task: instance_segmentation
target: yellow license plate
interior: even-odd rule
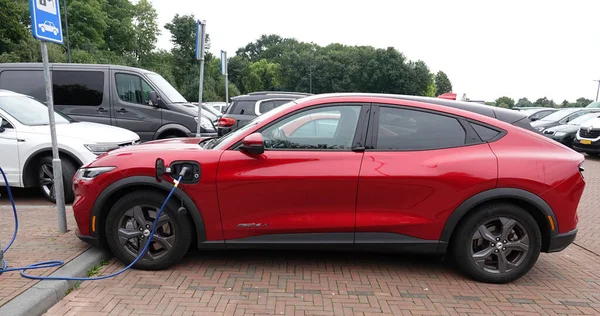
[[[589,140],[580,140],[581,145],[582,144],[586,144],[587,145],[591,144],[591,141]]]

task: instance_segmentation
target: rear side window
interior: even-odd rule
[[[45,85],[43,71],[27,70],[7,70],[0,73],[0,88],[31,96],[32,97],[43,103],[46,101],[45,89]]]
[[[496,130],[477,124],[473,123],[471,123],[472,126],[477,134],[478,134],[482,141],[489,141],[493,139],[500,134],[500,132]]]
[[[278,99],[276,100],[267,100],[260,102],[259,107],[259,114],[263,114],[273,109],[278,107],[291,101],[292,100],[284,100]]]
[[[383,150],[427,150],[458,147],[466,144],[466,131],[457,119],[442,115],[421,111],[412,110],[400,108],[380,107],[379,114],[379,125],[376,149]]]
[[[99,71],[66,71],[52,70],[53,94],[54,103],[58,105],[97,106],[101,105],[103,99],[104,83],[104,73]]]
[[[249,115],[255,115],[255,107],[256,101],[235,100],[237,101],[233,101],[229,108],[227,112],[228,114]]]

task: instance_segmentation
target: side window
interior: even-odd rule
[[[0,117],[1,125],[2,128],[7,129],[13,129],[13,126],[6,120],[2,117]]]
[[[43,103],[46,101],[45,86],[43,71],[39,70],[7,70],[0,73],[0,89],[4,89],[28,95]]]
[[[361,106],[333,106],[329,107],[319,108],[300,112],[274,124],[262,132],[266,149],[320,149],[331,150],[350,149],[354,138],[359,117]]]
[[[480,125],[479,124],[471,123],[471,125],[482,140],[483,141],[488,141],[494,138],[500,134],[501,133],[493,129]]]
[[[104,73],[99,71],[72,71],[52,70],[53,95],[54,103],[58,105],[96,106],[101,105],[103,99],[104,85]]]
[[[466,144],[466,132],[457,119],[451,117],[425,112],[400,108],[380,107],[378,135],[376,149],[385,150],[426,150],[448,148],[461,146]]]
[[[136,75],[126,74],[120,74],[116,74],[116,82],[117,92],[120,99],[125,102],[147,105],[149,104],[149,92],[153,90],[147,82],[140,77]]]
[[[255,109],[256,101],[252,101],[238,100],[239,101],[234,101],[230,104],[230,108],[227,109],[228,114],[232,114],[243,115],[243,114],[250,115],[254,115],[255,113]]]
[[[274,105],[274,101],[272,100],[266,100],[259,103],[259,113],[262,114],[263,114],[271,110],[275,107]]]

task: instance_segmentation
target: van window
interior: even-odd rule
[[[102,104],[104,87],[104,73],[99,71],[72,71],[52,70],[53,96],[54,104],[66,106],[70,105],[85,106],[98,106]]]
[[[46,102],[45,85],[43,71],[27,70],[7,70],[0,73],[0,89],[5,89],[31,96],[41,102]]]
[[[147,82],[140,77],[135,75],[125,74],[120,73],[116,75],[116,81],[117,91],[119,98],[123,101],[132,103],[148,105],[149,103],[149,92],[153,90]]]

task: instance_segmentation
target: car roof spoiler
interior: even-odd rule
[[[438,96],[438,98],[450,100],[456,100],[457,94],[455,93],[447,92],[449,93],[445,93]]]

